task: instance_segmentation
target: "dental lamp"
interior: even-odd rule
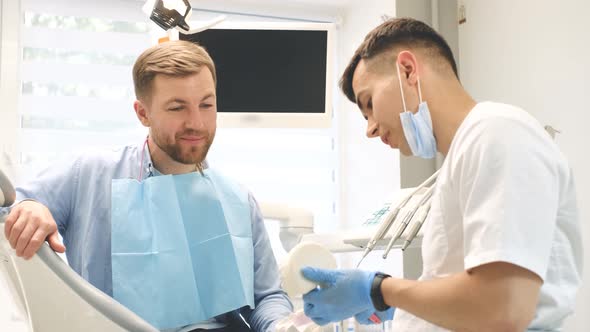
[[[142,9],[145,14],[149,16],[152,21],[165,31],[169,33],[176,33],[180,32],[186,34],[194,34],[205,30],[219,23],[225,19],[225,15],[221,15],[211,20],[202,22],[192,21],[188,21],[192,13],[192,8],[188,0],[147,0]]]
[[[163,29],[168,30],[177,27],[177,26],[185,30],[189,30],[190,28],[186,21],[191,14],[191,7],[188,0],[156,0],[154,1],[147,1],[146,6],[151,2],[153,2],[152,10],[150,15],[150,19]]]

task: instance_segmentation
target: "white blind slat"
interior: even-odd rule
[[[138,55],[150,46],[150,38],[148,34],[143,35],[134,33],[102,32],[81,31],[60,29],[49,29],[37,27],[23,27],[23,43],[25,47],[43,48],[52,49],[65,49],[77,51],[85,51],[105,53],[109,54]]]
[[[21,113],[25,115],[32,115],[42,117],[52,117],[58,119],[65,119],[88,120],[92,121],[107,120],[119,121],[123,123],[137,123],[138,121],[132,106],[132,101],[112,101],[94,98],[76,97],[44,97],[28,96],[26,95],[21,97]]]
[[[137,128],[119,132],[102,132],[84,131],[86,132],[63,130],[31,129],[22,129],[22,146],[25,151],[31,153],[42,153],[46,151],[54,151],[60,154],[68,154],[74,151],[84,151],[94,147],[119,147],[128,144],[136,144],[144,138],[147,133],[146,128]]]
[[[108,85],[112,85],[121,86],[121,88],[128,89],[133,86],[133,82],[129,68],[124,66],[75,64],[51,63],[36,61],[34,62],[25,62],[22,71],[22,81],[30,81],[46,83],[62,82],[67,83],[80,84],[98,87]]]
[[[145,1],[136,1],[132,0],[128,1],[120,0],[100,0],[100,2],[93,0],[23,0],[22,5],[23,10],[57,15],[68,16],[87,17],[98,18],[107,20],[126,21],[147,21],[150,19],[141,10]]]

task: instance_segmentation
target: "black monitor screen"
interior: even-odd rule
[[[293,30],[256,30],[211,29],[191,35],[180,35],[180,39],[196,42],[206,48],[216,65],[217,81],[218,111],[223,112],[250,113],[324,113],[326,98],[327,31]]]

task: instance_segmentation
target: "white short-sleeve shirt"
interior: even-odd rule
[[[535,316],[528,329],[551,331],[559,328],[568,314],[572,313],[575,303],[575,296],[581,281],[582,267],[582,246],[573,176],[566,160],[549,135],[531,115],[516,107],[498,103],[484,102],[476,105],[461,124],[453,140],[437,181],[430,212],[424,226],[422,280],[441,278],[492,262],[508,262],[532,271],[543,280]],[[394,319],[394,331],[446,331],[401,310],[397,310]]]

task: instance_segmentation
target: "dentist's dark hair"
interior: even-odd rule
[[[369,32],[362,43],[355,52],[340,80],[339,84],[342,91],[350,101],[356,102],[356,97],[352,86],[352,82],[355,70],[362,59],[367,60],[372,59],[389,51],[401,51],[405,49],[414,50],[419,49],[425,51],[431,58],[440,59],[442,63],[441,68],[451,68],[454,75],[458,78],[457,66],[450,48],[444,38],[428,25],[420,21],[410,18],[395,18],[386,21]],[[397,54],[396,52],[392,59],[387,59],[394,61]]]

